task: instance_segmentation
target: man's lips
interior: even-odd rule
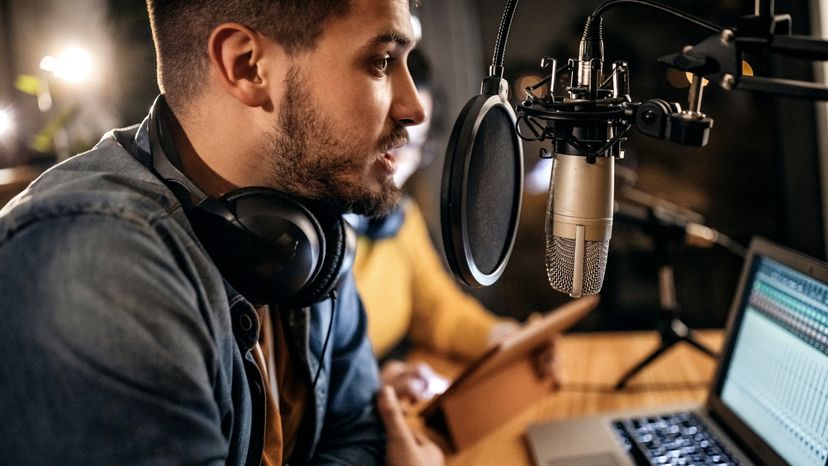
[[[393,175],[397,169],[397,158],[389,152],[386,152],[380,157],[379,162],[382,167],[389,175]]]
[[[398,159],[395,153],[396,150],[406,145],[408,141],[408,134],[403,128],[399,132],[394,134],[393,137],[389,137],[381,147],[382,154],[379,159],[379,164],[388,175],[393,175],[397,172]]]

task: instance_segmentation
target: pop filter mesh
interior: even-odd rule
[[[546,270],[550,284],[554,289],[571,295],[573,287],[573,274],[575,259],[575,250],[576,240],[569,238],[547,234],[546,243]],[[609,245],[609,240],[606,241],[585,241],[584,248],[584,261],[582,295],[588,295],[600,293],[604,277]]]
[[[493,273],[497,268],[504,253],[509,250],[512,232],[515,227],[512,214],[519,201],[515,196],[516,178],[523,175],[518,173],[520,165],[515,160],[516,154],[514,126],[510,115],[501,106],[494,106],[487,111],[475,135],[468,171],[467,184],[467,200],[465,206],[468,239],[472,256],[480,271],[487,274]]]

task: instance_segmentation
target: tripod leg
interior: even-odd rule
[[[715,359],[719,358],[717,353],[702,343],[695,337],[695,333],[691,330],[688,329],[688,333],[681,338],[681,340],[686,342],[702,352],[710,356]]]
[[[616,390],[621,390],[626,387],[627,382],[651,362],[658,358],[664,352],[675,344],[679,340],[663,340],[659,347],[648,356],[626,372],[616,384],[614,388]]]
[[[677,243],[676,239],[672,236],[673,230],[669,228],[661,228],[658,234],[654,235],[655,247],[659,262],[658,278],[660,323],[658,329],[661,340],[660,346],[651,354],[625,373],[615,385],[615,390],[620,390],[624,388],[629,380],[650,363],[679,341],[684,341],[706,354],[714,358],[718,358],[717,353],[708,348],[696,339],[694,333],[678,316],[680,308],[676,296],[673,262],[673,254],[683,241]]]

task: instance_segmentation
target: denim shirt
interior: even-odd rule
[[[264,432],[264,385],[250,350],[258,339],[258,318],[252,306],[226,283],[195,237],[178,200],[152,172],[145,121],[139,126],[109,132],[92,150],[54,166],[0,211],[0,464],[259,464]],[[313,410],[310,451],[301,452],[299,461],[320,464],[381,464],[384,454],[384,433],[373,401],[378,385],[377,370],[366,335],[365,315],[349,273],[334,303],[329,299],[308,308],[289,310],[288,343],[302,358],[301,368],[310,381],[322,361],[322,369],[308,410]],[[324,339],[332,318],[332,334],[325,354],[320,357]]]

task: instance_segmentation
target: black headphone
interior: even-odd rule
[[[156,173],[182,203],[194,231],[223,276],[238,292],[254,305],[269,304],[294,307],[307,306],[331,296],[342,276],[350,269],[355,255],[356,239],[354,231],[343,219],[341,214],[317,202],[300,200],[270,188],[252,187],[236,189],[217,198],[209,197],[177,169],[171,157],[178,161],[178,155],[169,133],[167,122],[171,111],[161,94],[154,102],[149,115],[149,136],[153,167]]]

